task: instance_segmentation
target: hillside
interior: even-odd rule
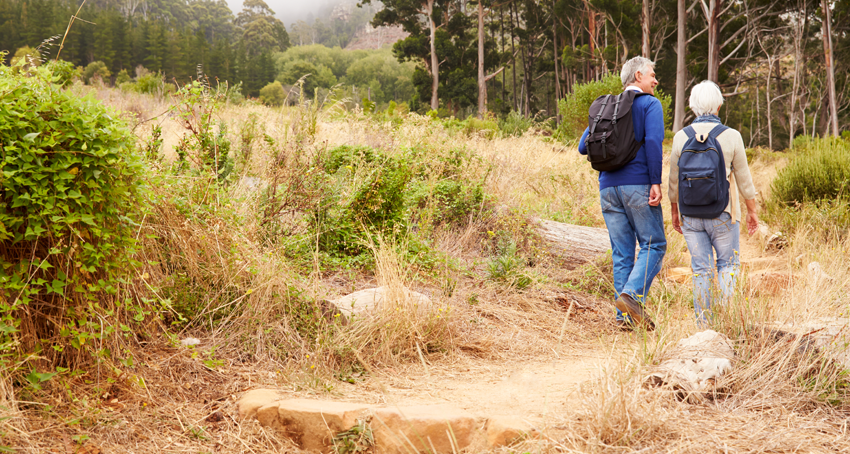
[[[139,139],[135,152],[145,169],[133,231],[139,243],[120,290],[130,301],[127,333],[90,338],[114,348],[86,350],[86,341],[54,355],[77,352],[75,370],[27,358],[27,369],[7,367],[0,374],[0,447],[15,452],[300,452],[298,438],[239,415],[238,401],[250,390],[271,389],[281,397],[393,406],[448,404],[485,419],[507,414],[533,425],[536,434],[491,452],[707,452],[838,452],[850,449],[845,423],[849,413],[845,372],[830,358],[805,348],[819,330],[783,337],[768,328],[778,322],[804,327],[841,312],[849,268],[845,235],[832,235],[825,212],[779,211],[765,218],[786,230],[784,249],[766,250],[767,237],[745,238],[741,252],[746,271],[736,298],[712,327],[730,338],[735,350],[732,371],[713,382],[712,390],[693,401],[671,387],[648,387],[644,378],[676,353],[675,343],[699,331],[693,319],[690,285],[673,271],[689,265],[684,240],[668,226],[669,249],[661,274],[648,299],[657,330],[622,332],[612,323],[610,254],[582,258],[546,239],[540,220],[603,228],[594,172],[577,152],[532,128],[520,136],[503,133],[496,122],[432,118],[397,110],[371,114],[337,103],[307,102],[273,109],[250,102],[236,104],[197,83],[168,98],[77,83],[68,88],[76,100],[91,96],[110,106]],[[329,304],[346,294],[379,286],[392,289],[386,308],[360,319]],[[787,156],[754,149],[752,167],[764,205],[777,170],[787,163]],[[352,431],[342,438],[365,450],[369,444]],[[402,289],[423,293],[431,303],[416,304]]]

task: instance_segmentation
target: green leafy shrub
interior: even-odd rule
[[[264,104],[271,106],[281,106],[284,102],[286,95],[285,91],[282,85],[278,80],[268,84],[260,90],[260,101]]]
[[[771,186],[771,197],[777,202],[788,205],[800,203],[834,199],[838,197],[850,198],[850,143],[842,139],[827,138],[808,142],[806,146],[800,148],[789,164],[778,173]],[[794,142],[801,145],[805,142]]]
[[[521,136],[529,129],[533,126],[533,121],[531,118],[527,118],[518,111],[511,111],[505,118],[499,121],[499,130],[506,136]]]
[[[41,66],[41,56],[37,49],[28,46],[24,46],[16,50],[16,51],[10,62],[12,67],[22,65],[25,67]]]
[[[122,69],[116,76],[115,84],[119,86],[125,83],[133,81],[126,69]]]
[[[495,120],[487,118],[483,119],[479,119],[475,117],[470,117],[464,121],[463,131],[467,136],[480,135],[486,138],[491,139],[495,138],[499,130],[499,125]]]
[[[72,63],[62,60],[55,61],[50,61],[45,65],[52,74],[53,76],[52,81],[57,84],[64,87],[70,85],[75,79],[80,77],[81,73],[79,69],[75,67]]]
[[[108,82],[111,73],[104,62],[100,61],[95,61],[88,64],[85,68],[82,76],[85,83],[88,84],[92,83],[94,79],[99,79],[104,82]]]
[[[15,352],[0,352],[0,368],[9,358],[21,365],[14,353],[49,359],[56,365],[72,366],[90,353],[102,355],[118,354],[119,350],[114,343],[117,333],[129,333],[136,322],[145,320],[151,309],[147,302],[134,302],[119,290],[126,287],[125,275],[132,270],[140,207],[145,197],[141,179],[143,168],[134,150],[134,136],[114,114],[93,98],[76,96],[49,82],[53,76],[46,67],[37,70],[31,78],[15,73],[10,68],[0,66],[0,93],[4,93],[0,108],[0,146],[2,174],[0,181],[0,293],[0,346],[14,339]]]
[[[232,170],[234,163],[230,151],[231,143],[227,136],[227,124],[220,120],[216,129],[213,117],[223,105],[227,97],[226,90],[214,90],[196,80],[181,87],[174,96],[175,103],[174,109],[177,114],[181,124],[189,133],[182,139],[176,150],[180,163],[184,164],[187,159],[192,159],[201,170],[211,169],[220,181],[226,179]]]
[[[580,138],[582,134],[588,125],[588,111],[593,101],[600,96],[608,94],[620,94],[623,90],[622,82],[619,75],[610,74],[601,80],[580,84],[574,84],[571,93],[559,102],[559,110],[562,116],[562,121],[557,131],[557,136],[564,140],[574,140]],[[673,119],[670,114],[670,106],[672,102],[672,97],[664,93],[660,88],[656,87],[655,96],[661,102],[665,120],[665,128],[669,129]]]

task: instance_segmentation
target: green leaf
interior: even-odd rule
[[[29,142],[33,142],[38,135],[40,135],[40,132],[33,132],[35,133],[30,133],[25,135],[23,138],[24,140]]]

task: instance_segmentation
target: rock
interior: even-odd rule
[[[779,333],[787,333],[800,337],[803,350],[811,346],[822,352],[828,358],[840,364],[845,369],[850,369],[850,320],[846,317],[825,317],[802,323],[785,323],[775,322],[769,326]]]
[[[527,437],[533,437],[538,435],[539,431],[532,426],[529,422],[519,417],[503,416],[489,418],[485,428],[487,439],[487,446],[492,449],[502,446],[507,446]]]
[[[723,335],[712,330],[705,330],[678,342],[675,348],[668,354],[669,358],[661,363],[651,375],[647,377],[646,381],[656,385],[667,385],[678,391],[678,397],[694,402],[702,401],[702,394],[710,390],[717,378],[732,368],[731,360],[734,356],[734,350],[728,338]]]
[[[584,263],[595,259],[606,254],[611,247],[607,229],[587,227],[540,219],[540,232],[545,239],[553,245],[553,252],[572,262]]]
[[[270,389],[256,389],[245,393],[237,402],[238,415],[240,419],[248,418],[254,416],[260,408],[282,399],[278,391]]]
[[[371,425],[375,439],[378,454],[406,454],[411,452],[434,453],[432,454],[458,452],[472,445],[476,439],[478,424],[477,418],[466,411],[447,405],[422,405],[379,409],[375,410]]]
[[[693,273],[690,267],[675,267],[667,270],[666,279],[681,284],[686,284],[690,283]]]
[[[362,290],[329,302],[348,320],[353,316],[364,316],[370,312],[379,309],[387,295],[390,288],[383,286],[381,287]],[[423,306],[431,303],[430,299],[425,295],[405,288],[403,290],[409,301]]]
[[[812,262],[807,265],[808,276],[812,284],[817,285],[823,283],[830,283],[834,282],[834,278],[822,270],[822,268],[819,262]]]
[[[768,270],[760,270],[749,273],[747,276],[749,287],[754,290],[756,294],[767,296],[778,296],[784,291],[793,286],[795,279],[793,274],[786,272],[780,272]]]
[[[302,449],[310,451],[318,451],[327,452],[327,448],[333,447],[332,439],[338,433],[350,429],[356,425],[358,419],[368,417],[369,411],[373,406],[366,404],[300,399],[290,399],[276,402],[260,409],[257,413],[258,419],[262,425],[281,430],[285,436],[291,439]]]
[[[764,243],[764,249],[767,251],[777,251],[785,248],[788,244],[788,239],[781,231],[772,231],[764,224],[760,224],[758,230],[758,234]]]
[[[180,341],[181,345],[184,347],[196,346],[200,344],[201,342],[199,339],[190,337],[189,338],[185,338]]]

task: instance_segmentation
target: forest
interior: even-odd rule
[[[249,0],[235,16],[223,0],[100,0],[84,3],[68,0],[0,0],[0,47],[10,59],[38,51],[41,60],[60,58],[82,68],[97,62],[87,75],[98,73],[107,83],[120,83],[149,72],[161,74],[166,83],[180,84],[198,76],[229,83],[246,96],[257,98],[264,87],[276,92],[262,99],[276,99],[304,74],[310,98],[315,88],[347,87],[341,91],[358,103],[366,97],[384,108],[390,100],[408,105],[411,110],[461,118],[487,111],[502,119],[513,112],[555,130],[565,114],[580,118],[581,112],[561,112],[577,104],[565,102],[577,86],[618,74],[619,65],[632,56],[643,55],[656,61],[661,90],[675,99],[669,115],[674,132],[689,120],[684,100],[688,87],[703,79],[716,80],[728,97],[723,120],[741,131],[748,146],[762,146],[778,150],[793,147],[794,138],[837,135],[848,117],[849,1],[782,0],[546,0],[388,0],[382,3],[366,0],[336,14],[328,10],[311,24],[301,20],[287,29],[263,0]],[[391,47],[397,63],[391,63],[386,52],[369,57],[376,77],[346,76],[348,65],[367,54],[348,56],[342,49],[370,18],[372,26],[400,26],[410,35]]]

